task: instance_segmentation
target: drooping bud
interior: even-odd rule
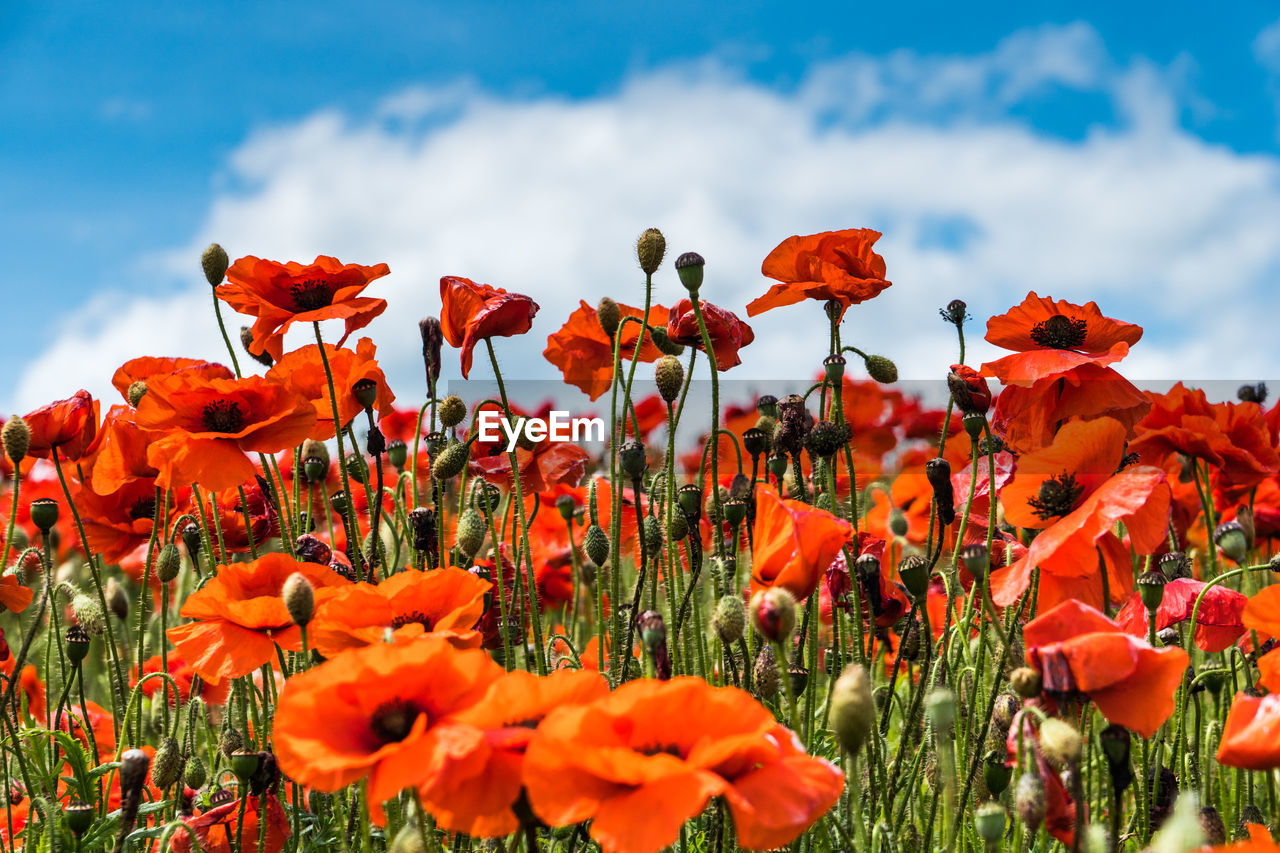
[[[120,759],[119,775],[121,794],[121,824],[117,849],[124,850],[122,842],[132,831],[136,821],[142,797],[142,791],[146,781],[150,760],[146,753],[139,749],[133,748],[124,751]]]
[[[216,243],[211,243],[203,252],[201,258],[201,266],[207,281],[211,286],[216,287],[223,282],[226,272],[230,265],[229,256],[223,247]]]
[[[1251,384],[1242,385],[1238,388],[1237,397],[1241,402],[1254,402],[1260,405],[1265,402],[1267,395],[1267,387],[1265,382],[1260,382],[1255,385]]]
[[[637,240],[636,249],[637,258],[641,269],[648,275],[652,275],[660,266],[665,255],[666,245],[665,237],[658,228],[647,228]]]
[[[432,388],[440,375],[442,363],[441,358],[441,352],[444,339],[441,323],[437,317],[429,316],[420,321],[419,326],[422,343],[422,351],[428,387]]]
[[[651,338],[656,348],[665,355],[674,356],[681,356],[684,352],[684,346],[671,340],[664,327],[655,327],[651,329]]]
[[[206,783],[208,775],[207,767],[199,755],[192,755],[186,760],[183,776],[185,785],[190,788],[199,790]]]
[[[616,334],[622,320],[621,308],[612,298],[606,296],[601,298],[597,305],[597,319],[600,326],[607,336],[612,340]]]
[[[248,326],[242,326],[240,330],[240,340],[246,354],[262,365],[269,368],[274,364],[274,360],[272,356],[264,350],[262,353],[256,354],[252,352],[251,346],[254,340],[252,328]]]
[[[926,477],[933,490],[937,515],[940,523],[944,526],[950,525],[955,519],[954,494],[951,478],[951,470],[949,462],[941,456],[928,460],[925,466]]]
[[[1214,534],[1214,540],[1220,550],[1237,565],[1243,565],[1246,558],[1249,545],[1243,526],[1237,521],[1227,521],[1218,525]]]
[[[1068,723],[1058,718],[1048,718],[1040,725],[1039,736],[1040,748],[1046,759],[1061,769],[1077,766],[1083,751],[1083,740],[1078,730]]]
[[[1022,773],[1019,779],[1015,796],[1015,810],[1030,834],[1037,832],[1043,821],[1047,810],[1047,800],[1044,782],[1035,772]]]
[[[243,746],[243,739],[239,731],[233,728],[227,728],[222,731],[219,742],[219,750],[225,758],[230,759],[231,756],[241,750]]]
[[[796,627],[796,612],[797,604],[793,594],[783,587],[772,587],[755,593],[751,598],[750,609],[753,626],[757,633],[769,641],[775,643],[784,643],[790,638]]]
[[[590,524],[585,532],[583,542],[583,550],[589,560],[597,567],[603,567],[608,561],[610,550],[610,543],[608,535],[599,524]]]
[[[444,448],[434,460],[431,472],[436,479],[442,481],[450,480],[460,474],[466,466],[470,455],[470,445],[465,442],[455,442]]]
[[[297,625],[301,627],[308,625],[314,615],[315,607],[315,591],[313,586],[306,576],[299,572],[294,572],[286,580],[282,588],[281,596],[292,621]]]
[[[898,381],[899,375],[896,365],[892,360],[882,355],[871,354],[864,357],[864,366],[869,376],[879,384],[892,384]]]
[[[29,426],[21,416],[15,415],[4,423],[4,427],[0,431],[0,441],[3,445],[6,456],[17,466],[24,460],[29,448],[31,435]]]
[[[677,258],[674,265],[682,284],[692,295],[696,295],[699,291],[703,281],[705,261],[701,255],[695,252],[686,252]]]
[[[734,644],[744,636],[746,617],[746,611],[741,597],[733,595],[726,595],[720,599],[714,612],[712,621],[714,630],[726,646]]]
[[[163,583],[171,582],[177,577],[181,566],[181,556],[176,545],[168,543],[161,548],[156,561],[156,576]]]
[[[890,507],[888,518],[888,526],[892,535],[896,537],[905,537],[909,529],[908,521],[904,513],[896,506]]]
[[[1099,733],[1099,742],[1107,762],[1112,781],[1117,790],[1124,791],[1131,783],[1133,778],[1130,763],[1131,735],[1128,729],[1118,724],[1110,724]]]
[[[487,532],[484,516],[473,507],[467,507],[458,518],[455,536],[455,545],[468,557],[475,557],[482,545]]]
[[[644,518],[642,526],[642,534],[644,538],[644,545],[646,550],[650,553],[657,553],[662,546],[662,526],[660,521],[655,516],[649,515]]]
[[[666,510],[665,516],[667,535],[670,541],[677,542],[682,541],[689,533],[689,524],[685,514],[681,511],[673,511],[674,508]]]
[[[200,530],[195,523],[188,523],[182,527],[181,535],[189,556],[194,562],[201,548]]]
[[[860,664],[851,664],[844,669],[833,686],[830,701],[831,725],[838,741],[851,756],[857,754],[872,732],[876,719],[876,707],[872,692],[871,679],[865,667]]]
[[[658,391],[662,399],[668,403],[672,403],[679,397],[684,381],[685,375],[683,365],[674,355],[664,355],[655,363],[654,376]]]

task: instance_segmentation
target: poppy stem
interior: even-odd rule
[[[223,339],[231,359],[236,377],[241,379],[242,375],[234,347],[228,335],[222,315],[220,306],[221,302],[217,296],[217,287],[211,289],[217,322]]]
[[[359,529],[345,460],[346,456],[343,431],[337,423],[339,410],[332,370],[329,361],[322,336],[319,321],[313,321],[312,325],[326,378],[335,426],[335,433],[338,451],[338,466],[347,500],[344,509],[344,517],[348,524],[348,538],[346,551],[359,580],[364,580],[365,568],[361,545],[359,541]]]

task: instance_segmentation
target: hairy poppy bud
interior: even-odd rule
[[[1015,810],[1029,833],[1033,834],[1038,830],[1044,819],[1047,807],[1046,789],[1043,780],[1034,772],[1022,773],[1019,779],[1015,796]]]
[[[487,534],[484,516],[473,507],[467,507],[458,518],[455,536],[455,545],[468,557],[474,557],[479,551]]]
[[[782,587],[772,587],[757,592],[751,597],[750,608],[752,623],[757,633],[770,642],[785,643],[792,635],[796,626],[796,613],[797,603],[791,592]]]
[[[132,831],[141,802],[141,794],[146,781],[150,760],[146,753],[139,749],[133,748],[124,751],[121,757],[119,772],[121,795],[121,820],[120,839],[125,838]],[[117,849],[123,849],[123,845],[117,844]]]
[[[441,423],[445,428],[454,428],[463,422],[466,417],[467,409],[465,402],[458,395],[449,395],[440,402],[437,413]]]
[[[993,844],[997,842],[1003,837],[1006,820],[1006,813],[1003,807],[995,801],[986,803],[977,808],[974,817],[974,825],[979,837],[989,844]]]
[[[685,349],[683,345],[671,340],[664,327],[655,327],[651,329],[651,337],[656,348],[665,355],[674,356],[681,356]]]
[[[463,442],[454,442],[443,449],[435,459],[432,468],[432,473],[437,480],[443,481],[452,479],[461,473],[466,466],[470,455],[470,444]]]
[[[1099,742],[1107,762],[1110,775],[1116,790],[1124,791],[1132,781],[1132,772],[1130,766],[1131,736],[1128,729],[1118,724],[1112,724],[1103,729],[1099,734]]]
[[[1211,806],[1206,806],[1200,809],[1199,816],[1200,828],[1206,845],[1217,847],[1226,843],[1226,830],[1224,821],[1217,809]]]
[[[1033,698],[1041,694],[1043,682],[1041,674],[1036,670],[1030,667],[1020,667],[1010,672],[1010,684],[1016,694],[1026,699]]]
[[[216,287],[223,282],[227,270],[230,265],[229,256],[223,247],[216,243],[211,243],[203,252],[201,258],[201,266],[207,281],[211,286]]]
[[[705,261],[701,255],[695,252],[686,252],[677,258],[674,265],[683,286],[693,295],[697,295],[703,281]]]
[[[601,328],[611,340],[615,337],[622,320],[621,310],[617,302],[607,296],[601,298],[597,305],[597,320]]]
[[[1243,526],[1237,521],[1227,521],[1218,525],[1214,533],[1214,540],[1220,550],[1230,559],[1238,565],[1243,565],[1246,558],[1249,545]]]
[[[804,446],[811,456],[820,459],[828,459],[839,451],[852,438],[852,431],[848,423],[840,423],[824,420],[815,424],[804,439]]]
[[[171,582],[177,577],[181,566],[181,557],[176,545],[167,542],[160,550],[156,563],[156,576],[163,583]]]
[[[672,403],[679,397],[684,381],[685,375],[683,366],[677,358],[671,355],[665,355],[656,362],[654,370],[654,375],[659,394],[665,402]]]
[[[937,688],[928,694],[925,699],[925,710],[937,736],[950,739],[954,730],[956,715],[956,701],[955,694],[947,688]]]
[[[681,511],[674,511],[668,510],[666,513],[666,523],[667,535],[670,541],[678,542],[683,540],[689,533],[689,524],[685,514]]]
[[[314,614],[315,606],[315,592],[313,586],[306,576],[299,572],[294,572],[286,580],[282,588],[281,596],[292,621],[298,626],[305,627],[311,620]]]
[[[1248,824],[1266,825],[1266,820],[1260,808],[1255,803],[1247,803],[1241,810],[1240,816],[1235,834],[1235,840],[1244,840],[1249,838]]]
[[[752,674],[756,693],[761,698],[767,698],[776,694],[781,686],[780,677],[773,647],[766,643],[761,649],[754,662]]]
[[[21,416],[15,415],[5,422],[3,427],[0,431],[0,441],[2,441],[5,453],[15,466],[19,465],[26,456],[29,448],[31,435],[29,426]]]
[[[1048,718],[1040,725],[1039,740],[1041,751],[1048,760],[1059,768],[1073,767],[1077,765],[1082,754],[1083,740],[1078,730],[1063,720],[1056,718]]]
[[[888,526],[892,535],[896,537],[904,537],[907,535],[909,528],[907,519],[904,513],[898,507],[894,506],[890,508],[888,516]]]
[[[187,787],[194,789],[200,789],[206,783],[208,775],[207,767],[203,760],[197,755],[193,755],[187,759],[184,770],[184,782]]]
[[[599,524],[590,524],[585,532],[583,542],[583,550],[590,561],[597,567],[602,567],[607,563],[610,551],[610,543],[608,535]]]
[[[151,766],[151,781],[157,788],[164,790],[177,781],[181,775],[182,763],[178,741],[171,737],[164,737],[156,749]]]
[[[652,275],[659,267],[665,255],[666,247],[665,237],[658,228],[647,228],[637,240],[636,249],[637,258],[641,269],[648,275]]]
[[[243,744],[243,739],[239,731],[233,728],[227,728],[221,732],[219,743],[219,751],[228,759],[242,748]]]
[[[841,746],[852,756],[858,752],[871,734],[876,719],[876,708],[872,693],[870,677],[865,667],[860,664],[854,664],[845,668],[832,688],[830,707],[832,728]]]
[[[1184,553],[1175,551],[1164,554],[1157,558],[1156,565],[1169,581],[1191,577],[1191,560]]]
[[[274,360],[272,356],[264,350],[262,353],[256,354],[252,352],[251,346],[254,340],[254,336],[251,327],[247,326],[242,326],[239,335],[242,346],[247,354],[256,361],[266,367],[270,367],[274,364]]]
[[[899,375],[896,365],[892,360],[882,355],[871,354],[864,357],[864,366],[869,376],[879,384],[892,384],[898,381]]]
[[[745,607],[740,596],[726,595],[719,600],[713,615],[713,627],[723,643],[727,646],[737,642],[744,636],[746,615]]]
[[[940,523],[944,526],[950,525],[955,519],[954,496],[951,480],[951,473],[950,464],[943,457],[937,457],[928,461],[925,466],[926,477],[933,489],[937,515]]]
[[[78,625],[92,636],[102,636],[106,629],[106,620],[98,599],[83,593],[77,593],[72,600],[72,611]]]

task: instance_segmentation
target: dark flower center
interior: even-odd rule
[[[156,503],[154,498],[141,498],[134,503],[130,509],[129,515],[132,520],[154,519],[156,508]]]
[[[300,311],[307,311],[316,310],[331,305],[334,294],[330,282],[322,279],[310,279],[293,283],[290,287],[290,294],[296,308]]]
[[[391,626],[394,629],[398,629],[407,625],[416,624],[423,626],[424,630],[430,632],[433,628],[433,621],[429,616],[419,611],[414,611],[394,617]]]
[[[1062,315],[1055,315],[1034,326],[1030,334],[1033,341],[1044,348],[1069,350],[1078,348],[1084,343],[1087,332],[1087,325],[1084,320],[1072,318]]]
[[[1047,479],[1040,487],[1037,497],[1031,498],[1028,502],[1036,516],[1045,521],[1067,515],[1074,509],[1083,489],[1073,474],[1064,473]]]
[[[222,400],[218,400],[208,404],[204,407],[202,420],[207,431],[221,433],[236,433],[242,429],[244,422],[244,417],[238,402]]]
[[[636,749],[637,752],[647,756],[651,756],[661,754],[665,754],[680,758],[684,758],[684,754],[682,749],[677,745],[668,743],[666,744],[650,744]]]
[[[419,714],[423,712],[406,700],[396,698],[379,705],[373,713],[370,724],[373,734],[384,744],[403,741],[409,734]]]

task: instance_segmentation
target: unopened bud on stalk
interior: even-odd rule
[[[1015,810],[1030,834],[1037,832],[1043,821],[1047,810],[1047,801],[1044,781],[1034,772],[1022,773],[1019,778],[1015,796]]]
[[[672,403],[679,397],[684,381],[685,375],[683,365],[674,355],[664,355],[655,363],[654,375],[659,394],[665,402]]]
[[[796,626],[796,613],[797,603],[792,593],[782,587],[772,587],[753,594],[750,604],[750,610],[753,626],[757,633],[769,641],[775,643],[785,643],[792,635]]]
[[[145,784],[150,761],[146,753],[139,749],[133,748],[124,751],[121,757],[119,776],[121,792],[121,840],[132,831],[141,802],[141,794]],[[123,845],[117,844],[118,849],[123,849]]]
[[[72,611],[78,625],[91,636],[101,636],[105,633],[106,627],[105,616],[98,600],[84,593],[77,593],[72,600]]]
[[[600,326],[607,336],[612,340],[616,335],[622,319],[621,309],[614,300],[607,296],[601,298],[597,305],[597,319]]]
[[[781,684],[775,653],[772,646],[766,644],[761,649],[753,665],[753,680],[756,693],[761,698],[767,698],[777,694]]]
[[[610,550],[610,543],[608,535],[600,525],[594,524],[588,526],[584,535],[583,546],[584,552],[590,561],[597,567],[603,567],[608,561]]]
[[[667,533],[670,541],[678,542],[683,540],[689,533],[689,525],[686,517],[682,511],[673,511],[670,509],[665,513]]]
[[[178,740],[171,737],[164,737],[155,752],[151,767],[151,780],[156,787],[162,790],[166,789],[180,778],[183,769]]]
[[[163,583],[171,582],[177,577],[181,566],[181,557],[177,547],[172,543],[167,543],[161,548],[156,561],[156,576]]]
[[[897,507],[895,506],[890,509],[888,516],[888,526],[892,535],[896,537],[905,537],[909,531],[908,521],[904,513]]]
[[[274,363],[272,356],[264,350],[262,353],[256,354],[252,352],[251,346],[254,340],[254,336],[251,327],[247,326],[242,326],[240,330],[240,340],[245,351],[249,356],[262,365],[270,368]]]
[[[830,701],[832,728],[841,746],[852,756],[858,752],[871,734],[876,718],[876,707],[872,694],[870,677],[865,667],[860,664],[853,664],[846,667],[834,684]]]
[[[437,413],[441,423],[446,429],[456,427],[466,419],[467,409],[465,402],[457,395],[449,395],[440,402]]]
[[[695,252],[686,252],[678,257],[674,264],[681,282],[690,294],[696,296],[699,291],[703,281],[705,261],[701,255]]]
[[[1220,550],[1230,559],[1238,565],[1243,565],[1246,558],[1249,545],[1243,526],[1238,521],[1229,521],[1218,524],[1214,534],[1214,540]]]
[[[647,275],[652,275],[660,266],[665,255],[666,245],[665,237],[658,228],[647,228],[640,236],[637,241],[636,252],[640,267]]]
[[[726,646],[734,644],[744,636],[746,616],[746,610],[740,596],[726,595],[719,600],[713,615],[713,626],[717,634]]]
[[[864,357],[864,366],[869,376],[879,384],[892,384],[898,381],[899,375],[896,365],[891,359],[881,355],[871,354]]]
[[[441,352],[444,338],[441,324],[438,318],[430,316],[420,321],[419,328],[423,346],[422,350],[425,370],[429,389],[438,380],[441,370]]]
[[[231,756],[241,750],[243,746],[243,739],[239,731],[233,728],[229,728],[222,731],[219,742],[219,750],[225,758],[230,759]]]
[[[281,595],[288,613],[295,624],[301,627],[308,625],[314,615],[315,605],[315,592],[313,586],[306,576],[299,572],[294,572],[286,580],[282,589]]]
[[[182,527],[181,535],[189,556],[194,560],[200,551],[201,545],[200,531],[198,526],[194,523],[188,523]]]
[[[458,519],[455,537],[455,545],[468,557],[475,557],[482,545],[487,532],[483,515],[473,507],[467,507]]]
[[[1030,667],[1020,667],[1010,672],[1010,684],[1016,694],[1025,699],[1035,698],[1042,692],[1043,680],[1041,674],[1036,670]]]
[[[954,493],[951,480],[951,470],[949,462],[940,456],[928,461],[925,466],[926,477],[933,490],[938,520],[944,526],[950,525],[955,519],[956,515],[954,506],[955,502]]]
[[[1225,824],[1221,815],[1212,805],[1201,808],[1199,818],[1201,830],[1205,844],[1216,847],[1225,844],[1227,840]]]
[[[230,265],[228,254],[220,244],[212,243],[203,252],[201,258],[201,266],[207,281],[211,286],[216,287],[223,282],[226,272]]]
[[[432,468],[432,473],[437,480],[444,481],[452,479],[461,473],[469,461],[470,445],[464,442],[454,442],[443,449],[435,459]]]
[[[5,453],[15,466],[19,465],[26,456],[29,448],[31,435],[29,426],[21,416],[14,415],[4,423],[4,427],[0,431],[0,441],[2,441]]]
[[[953,734],[956,716],[956,699],[954,693],[946,688],[938,688],[929,693],[925,700],[925,707],[926,713],[932,725],[936,736],[949,739]]]
[[[661,549],[663,540],[662,526],[661,523],[655,516],[649,515],[644,518],[642,529],[642,533],[646,550],[650,553],[656,554]]]
[[[818,459],[828,459],[839,451],[852,438],[852,430],[847,423],[840,423],[824,420],[817,422],[804,438],[804,446],[811,456]]]
[[[650,334],[656,348],[665,355],[673,356],[677,357],[683,355],[685,349],[683,345],[672,341],[663,327],[655,327],[651,329]]]
[[[1082,754],[1083,742],[1080,732],[1068,723],[1058,718],[1048,718],[1040,725],[1039,740],[1041,751],[1048,760],[1059,768],[1076,767]]]
[[[1012,774],[1012,767],[1006,764],[1004,750],[993,749],[984,757],[983,766],[983,781],[991,795],[998,798],[1007,788]]]
[[[974,825],[980,838],[989,844],[993,844],[1001,839],[1004,833],[1006,818],[1006,813],[1003,807],[997,802],[989,802],[977,807],[974,818]]]

